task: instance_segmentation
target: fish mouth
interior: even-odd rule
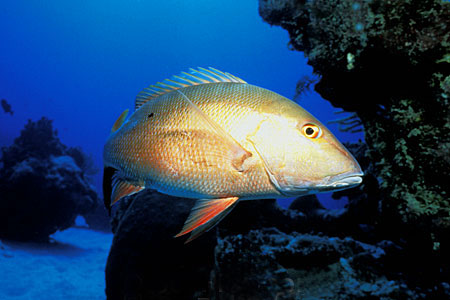
[[[360,171],[358,172],[344,173],[331,177],[327,183],[326,183],[325,187],[333,190],[338,189],[345,189],[357,186],[358,185],[363,181],[363,177],[364,173]]]
[[[277,188],[282,195],[290,197],[294,196],[319,193],[326,192],[333,192],[350,188],[358,186],[363,180],[364,173],[361,170],[356,172],[348,172],[329,177],[324,179],[321,184],[316,184],[312,183],[308,185],[303,184],[298,186],[293,186],[281,188],[281,187]]]

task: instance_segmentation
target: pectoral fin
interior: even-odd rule
[[[104,203],[106,208],[110,213],[111,206],[123,197],[139,192],[145,188],[143,184],[131,183],[124,180],[119,177],[116,169],[108,167],[104,168],[103,185]]]
[[[178,237],[191,232],[189,239],[184,243],[188,243],[213,227],[223,219],[234,207],[238,201],[238,197],[227,197],[229,198],[211,199],[202,199],[197,201],[185,223],[182,231],[174,237]]]
[[[113,177],[112,193],[111,198],[111,206],[113,205],[122,198],[126,196],[134,194],[144,189],[144,186],[142,186],[137,184],[133,184],[129,182],[122,180],[123,179]]]
[[[128,115],[129,110],[127,108],[126,110],[122,112],[122,113],[115,122],[111,130],[111,133],[113,133],[119,129],[122,126],[126,119]]]

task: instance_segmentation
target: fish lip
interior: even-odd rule
[[[354,187],[359,185],[363,180],[364,173],[361,171],[351,172],[347,172],[326,178],[322,184],[314,185],[315,184],[308,185],[296,186],[292,186],[288,188],[278,189],[283,196],[290,197],[294,196],[312,194],[324,192],[333,192],[350,188]]]
[[[325,185],[328,187],[344,188],[356,186],[360,184],[363,180],[364,173],[361,171],[357,171],[359,172],[348,172],[337,175],[330,178],[328,183]]]

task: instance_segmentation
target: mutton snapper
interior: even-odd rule
[[[128,109],[118,118],[104,147],[104,173],[103,184],[105,204],[108,208],[122,197],[150,188],[169,195],[198,199],[178,237],[191,232],[190,241],[214,226],[242,200],[289,197],[353,187],[361,183],[363,174],[356,160],[323,124],[294,102],[271,91],[249,84],[233,75],[216,70],[199,68],[156,84],[145,89],[136,96],[135,111],[127,121]]]

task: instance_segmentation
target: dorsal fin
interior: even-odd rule
[[[209,66],[209,70],[204,68],[199,67],[198,69],[189,69],[190,73],[182,72],[180,76],[175,76],[171,79],[166,79],[163,81],[150,86],[144,89],[136,96],[135,105],[136,110],[150,100],[159,96],[173,91],[182,88],[196,85],[223,82],[246,83],[245,81],[237,77],[226,72],[222,72]]]

